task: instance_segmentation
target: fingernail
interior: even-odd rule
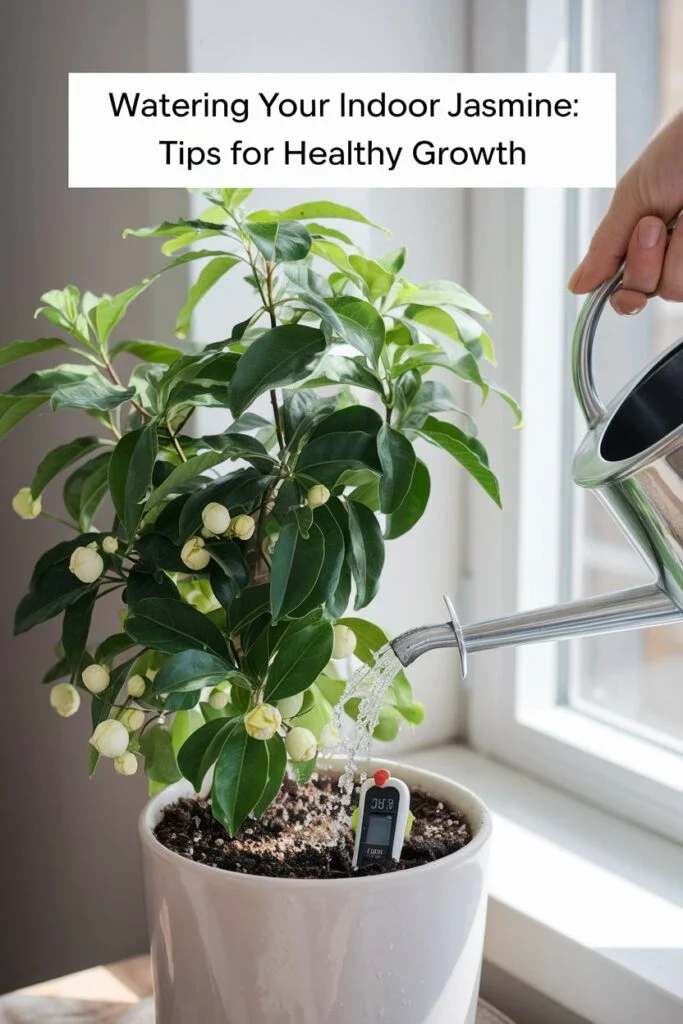
[[[568,282],[568,288],[570,292],[575,290],[582,275],[583,271],[583,260],[577,267],[572,274]]]
[[[655,247],[658,243],[662,235],[663,225],[661,221],[654,217],[643,219],[640,223],[637,230],[637,239],[640,246],[644,249],[649,249]]]

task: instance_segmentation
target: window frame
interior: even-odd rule
[[[529,427],[514,433],[504,410],[487,403],[480,425],[499,472],[505,507],[501,515],[474,486],[469,488],[464,576],[459,589],[458,612],[465,624],[565,600],[570,596],[571,581],[559,562],[567,518],[560,510],[573,497],[558,468],[573,456],[566,422],[570,383],[568,346],[578,305],[566,292],[567,271],[577,260],[582,224],[578,193],[549,190],[473,190],[470,217],[470,288],[495,308],[495,335],[499,360],[498,378],[521,399]],[[559,644],[544,644],[473,655],[466,687],[468,742],[477,752],[509,764],[683,844],[683,756],[560,703],[568,681],[562,678]],[[585,54],[571,53],[572,18],[591,16],[592,0],[521,0],[515,13],[525,10],[522,25],[496,21],[493,0],[472,4],[471,40],[474,71],[502,70],[561,71],[585,65]],[[563,338],[563,345],[539,345],[538,338]],[[545,397],[550,392],[566,399],[553,405]]]

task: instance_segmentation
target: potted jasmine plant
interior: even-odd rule
[[[443,369],[486,396],[495,391],[520,415],[515,402],[481,372],[494,353],[479,319],[487,310],[461,287],[445,280],[412,285],[403,275],[404,248],[370,260],[335,223],[369,223],[361,213],[321,199],[282,211],[245,209],[250,189],[205,191],[206,213],[126,233],[163,240],[164,266],[123,293],[98,297],[70,286],[44,295],[39,313],[60,331],[59,336],[11,343],[0,351],[3,364],[61,347],[69,352],[65,364],[32,373],[1,396],[0,436],[41,407],[84,410],[91,430],[47,453],[12,505],[25,520],[41,516],[44,493],[60,475],[69,537],[40,557],[16,614],[17,634],[62,615],[60,655],[45,676],[54,709],[69,718],[88,697],[92,719],[89,772],[112,766],[125,777],[144,767],[154,798],[140,819],[159,1024],[239,1022],[446,1024],[473,1022],[483,939],[489,821],[481,801],[455,783],[402,766],[394,771],[418,790],[413,831],[393,871],[352,870],[353,829],[340,813],[334,761],[317,758],[340,744],[334,705],[356,718],[359,698],[346,699],[340,666],[352,655],[369,665],[388,639],[380,627],[357,614],[378,592],[386,543],[416,526],[429,500],[430,476],[421,455],[427,444],[441,447],[499,504],[498,484],[472,421],[432,370]],[[177,336],[185,339],[196,304],[229,273],[242,272],[255,296],[253,314],[220,339],[196,349],[126,338],[120,327],[129,304],[164,272],[195,260],[202,267],[177,318]],[[390,684],[372,724],[376,738],[391,740],[403,721],[419,725],[423,712],[402,672]],[[93,608],[107,594],[121,601],[121,629],[108,637],[90,637]],[[205,406],[226,412],[223,432],[200,436],[190,428],[194,411]],[[120,357],[139,361],[123,380]]]

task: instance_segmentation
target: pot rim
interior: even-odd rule
[[[477,826],[469,822],[474,834],[470,842],[461,849],[429,863],[405,870],[355,878],[327,879],[303,878],[277,878],[237,872],[192,861],[167,848],[154,836],[152,822],[159,811],[174,801],[175,791],[185,780],[175,783],[148,801],[138,818],[138,832],[142,844],[153,855],[173,863],[183,862],[184,869],[202,875],[207,879],[224,877],[229,884],[302,887],[343,886],[366,887],[377,883],[399,885],[409,883],[421,873],[438,871],[455,864],[462,865],[475,858],[489,841],[492,833],[492,819],[488,807],[473,791],[446,776],[404,763],[382,759],[382,766],[398,772],[406,770],[420,777],[420,784],[428,793],[430,779],[446,785],[454,791],[454,802],[461,798],[474,804],[479,812],[480,820]],[[345,759],[337,756],[327,759],[317,770],[322,773],[343,766]],[[357,770],[365,770],[365,766],[377,765],[378,759],[358,759]]]

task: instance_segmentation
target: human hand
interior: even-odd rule
[[[667,223],[683,208],[683,110],[656,135],[618,183],[609,208],[593,237],[587,254],[569,279],[569,289],[577,295],[590,292],[615,273],[625,258],[626,262],[622,287],[614,293],[610,301],[618,313],[628,315],[639,313],[654,294],[673,301],[683,301],[683,216],[678,220],[668,240]]]

